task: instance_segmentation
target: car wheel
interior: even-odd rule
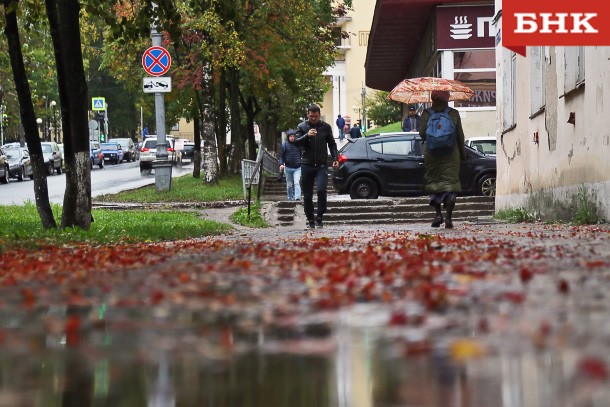
[[[350,189],[350,197],[353,199],[378,199],[378,188],[376,182],[370,178],[366,177],[361,177],[352,182]]]
[[[20,183],[21,182],[24,180],[25,176],[25,169],[24,167],[20,167],[20,169],[17,175],[17,179]]]
[[[4,184],[8,184],[9,182],[9,168],[5,166],[4,177],[0,179],[0,183]]]
[[[94,168],[93,167],[93,160],[90,160],[90,169]]]
[[[496,177],[493,175],[485,175],[480,179],[478,186],[478,193],[483,196],[495,197],[496,189]]]
[[[50,164],[49,162],[47,169],[47,174],[50,175],[48,176],[53,175],[54,171],[54,166],[52,162]]]

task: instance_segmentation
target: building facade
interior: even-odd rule
[[[546,46],[527,47],[525,57],[502,47],[501,31],[498,30],[496,55],[498,67],[498,96],[497,125],[498,129],[496,210],[523,208],[543,218],[569,220],[580,210],[590,211],[597,218],[610,219],[610,160],[610,139],[609,120],[605,115],[605,106],[610,106],[610,65],[610,47]],[[496,3],[497,27],[502,27],[501,1]]]
[[[335,125],[336,118],[339,114],[352,124],[366,115],[364,111],[364,97],[373,91],[365,86],[365,62],[369,37],[375,4],[369,0],[353,0],[353,6],[344,17],[339,18],[336,25],[335,34],[337,49],[334,66],[329,67],[324,73],[332,87],[325,95],[324,99],[321,103],[321,109],[322,119],[332,125],[335,137],[338,137],[338,129]]]

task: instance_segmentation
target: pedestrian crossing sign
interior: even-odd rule
[[[103,97],[93,97],[92,100],[92,110],[97,111],[102,111],[106,110],[105,98]]]

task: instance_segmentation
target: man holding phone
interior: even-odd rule
[[[302,149],[302,156],[301,177],[304,208],[308,229],[323,228],[323,216],[327,209],[328,163],[328,152],[330,151],[333,167],[338,167],[338,155],[337,146],[333,136],[332,127],[321,119],[320,107],[314,104],[308,106],[307,120],[298,125],[294,145]],[[314,220],[313,191],[315,183],[318,200],[316,215]]]

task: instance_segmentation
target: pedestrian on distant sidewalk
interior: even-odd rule
[[[351,139],[355,139],[360,138],[362,134],[361,131],[361,130],[357,123],[354,123],[353,127],[349,130],[350,137]]]
[[[336,122],[336,124],[339,130],[339,140],[342,142],[345,136],[344,131],[345,122],[344,118],[341,117],[341,115],[338,115]]]
[[[404,119],[402,127],[403,131],[408,132],[415,132],[419,130],[420,123],[421,119],[420,115],[417,114],[417,110],[415,106],[411,105],[408,110],[408,115]]]
[[[327,209],[328,155],[329,150],[332,158],[332,167],[338,167],[338,153],[331,126],[322,120],[319,106],[313,104],[308,107],[307,115],[308,119],[298,125],[294,145],[302,149],[302,188],[304,208],[308,229],[323,228],[323,216]],[[316,185],[317,199],[317,212],[314,220],[313,193],[314,184]]]
[[[436,214],[431,226],[438,227],[445,222],[445,228],[453,228],[452,215],[456,201],[456,193],[461,192],[460,175],[460,162],[465,159],[464,140],[464,134],[459,113],[456,109],[448,107],[449,91],[435,91],[431,93],[432,106],[422,113],[419,133],[425,144],[424,154],[425,170],[425,192],[430,194],[429,205],[434,207]],[[445,110],[451,120],[455,133],[454,146],[448,148],[449,152],[441,155],[431,153],[429,145],[432,141],[432,136],[427,133],[428,122],[432,115]],[[441,203],[446,208],[446,218],[442,218]]]
[[[286,178],[287,195],[288,201],[299,201],[301,198],[301,187],[300,183],[301,179],[301,149],[294,145],[296,130],[291,129],[287,131],[288,141],[284,141],[281,146],[281,150],[279,155],[280,173],[282,170],[285,174]]]

